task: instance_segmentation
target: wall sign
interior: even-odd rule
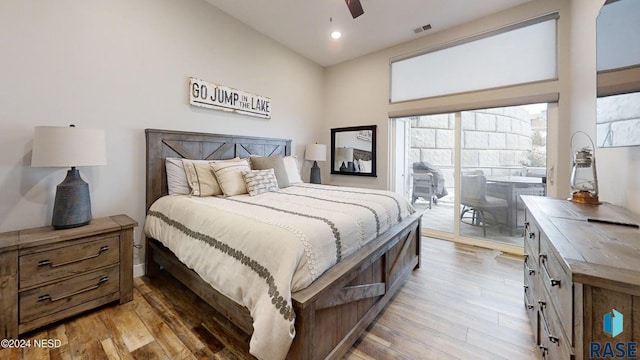
[[[219,85],[191,77],[190,80],[190,104],[195,106],[238,113],[253,116],[270,119],[271,117],[271,99],[269,98],[249,93],[239,90]]]

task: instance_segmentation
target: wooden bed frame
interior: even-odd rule
[[[305,289],[292,294],[293,307],[296,314],[295,326],[296,336],[287,356],[288,359],[337,359],[344,355],[400,288],[413,269],[418,268],[420,260],[420,214],[413,214],[377,238],[330,269]],[[146,165],[146,202],[147,210],[156,199],[167,194],[165,157],[180,157],[194,159],[223,159],[253,155],[272,156],[291,154],[291,140],[146,129],[147,160]],[[171,252],[155,239],[146,238],[146,266],[147,276],[152,276],[162,270],[167,271],[196,294],[248,334],[253,332],[252,321],[249,311],[218,292],[178,260]]]

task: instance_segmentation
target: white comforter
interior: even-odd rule
[[[212,197],[166,196],[157,200],[151,207],[145,221],[145,234],[162,242],[184,263],[220,292],[249,309],[254,322],[254,330],[250,344],[250,353],[261,359],[284,359],[295,334],[294,324],[295,314],[291,305],[291,293],[305,288],[329,268],[413,212],[412,206],[400,196],[392,192],[364,189],[306,184],[299,184],[281,190],[252,197],[243,195],[228,198]]]

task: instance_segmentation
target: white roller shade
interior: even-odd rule
[[[445,48],[391,62],[391,102],[397,102],[499,87],[557,78],[557,51],[556,20],[555,15],[553,18],[522,27],[505,31],[498,31],[488,36],[478,36],[478,39],[463,41]]]

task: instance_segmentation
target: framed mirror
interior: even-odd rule
[[[331,129],[331,174],[335,174],[376,177],[376,125],[363,126],[336,128]]]
[[[597,97],[597,124],[596,146],[601,147],[640,146],[640,89],[640,33],[640,1],[634,0],[607,0],[599,13],[596,23],[596,31]]]

